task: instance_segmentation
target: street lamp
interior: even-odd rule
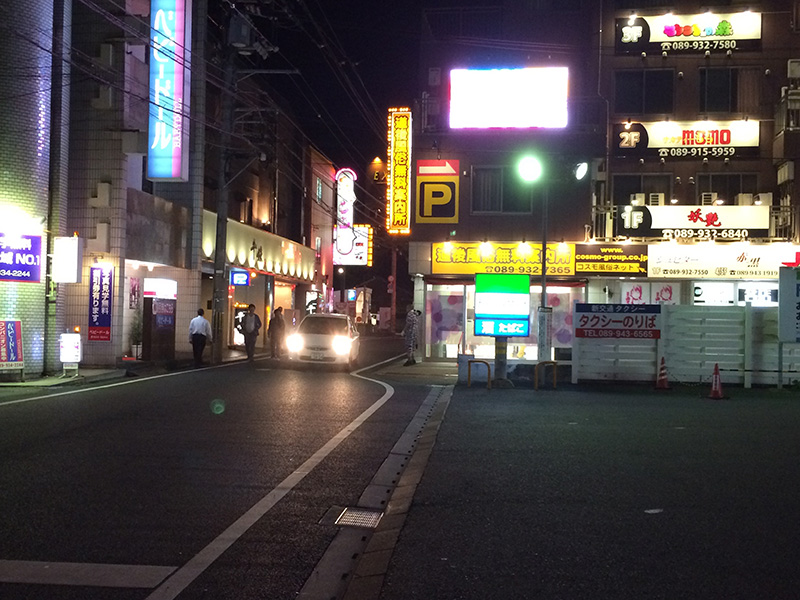
[[[547,222],[548,218],[548,191],[546,185],[543,190],[542,207],[541,236],[541,249],[540,253],[541,267],[541,297],[538,321],[538,357],[539,361],[550,360],[549,314],[552,310],[547,307],[546,276]],[[533,184],[542,178],[543,172],[542,162],[536,157],[529,155],[524,157],[519,161],[518,170],[520,176],[527,184]]]
[[[541,245],[541,298],[538,321],[538,359],[542,361],[551,359],[551,342],[550,331],[552,308],[548,307],[547,302],[546,274],[547,268],[547,258],[548,202],[549,197],[548,186],[544,184],[542,198]],[[518,172],[523,181],[531,185],[537,182],[545,175],[542,163],[538,158],[532,155],[527,155],[518,162]],[[589,167],[588,163],[582,161],[571,164],[569,171],[573,181],[582,181],[588,173]],[[552,175],[556,178],[564,172]]]

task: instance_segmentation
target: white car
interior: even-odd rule
[[[349,316],[340,314],[312,314],[306,316],[294,332],[286,338],[287,357],[291,360],[305,363],[336,364],[342,364],[349,367],[357,365],[359,350],[359,334]]]

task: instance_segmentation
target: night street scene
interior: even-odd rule
[[[357,0],[23,0],[0,3],[0,562],[1,600],[797,600],[800,596],[800,194],[795,192],[794,162],[800,158],[800,1],[786,0],[657,3],[644,0],[416,0],[395,4]]]

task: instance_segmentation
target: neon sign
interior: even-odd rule
[[[390,108],[389,113],[388,126],[388,139],[387,214],[387,231],[391,234],[410,234],[410,216],[409,207],[410,203],[411,127],[412,118],[411,111],[407,108]]]
[[[186,181],[188,177],[188,160],[184,148],[188,142],[188,131],[184,125],[184,115],[189,105],[190,78],[191,0],[152,0],[151,6],[150,57],[150,94],[147,175],[149,179],[159,181]]]

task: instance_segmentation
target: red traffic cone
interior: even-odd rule
[[[722,399],[724,398],[722,390],[720,373],[718,363],[716,363],[712,377],[712,386],[711,391],[709,397],[711,399]]]
[[[656,389],[662,389],[666,390],[670,389],[668,380],[664,356],[661,360],[659,373],[656,384]]]

